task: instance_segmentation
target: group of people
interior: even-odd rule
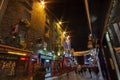
[[[103,80],[103,79],[102,75],[101,75],[99,70],[97,66],[96,66],[82,65],[78,64],[75,70],[75,73],[80,75],[82,77],[91,78],[89,79],[96,80],[96,79],[99,80]]]
[[[79,63],[79,66],[78,64],[75,70],[75,72],[76,74],[80,74],[82,76],[86,75],[86,71],[88,71],[91,79],[92,77],[92,68],[91,67],[87,67],[81,66]]]

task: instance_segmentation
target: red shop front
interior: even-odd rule
[[[71,58],[69,57],[64,57],[64,61],[63,64],[66,72],[72,71],[73,69],[73,64],[74,64]]]
[[[52,76],[54,76],[59,75],[64,73],[64,71],[63,60],[56,60],[52,61]]]

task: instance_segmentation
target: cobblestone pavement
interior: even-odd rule
[[[90,76],[89,72],[85,72],[82,74],[77,74],[73,71],[74,72],[71,72],[67,75],[68,74],[64,74],[60,76],[50,78],[44,79],[47,80],[98,80],[97,77],[93,71],[92,74],[92,79]]]

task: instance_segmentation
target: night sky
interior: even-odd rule
[[[74,48],[76,52],[77,51],[81,51],[89,49],[87,48],[88,36],[90,34],[90,30],[89,29],[87,17],[86,13],[84,0],[45,0],[49,3],[46,4],[48,9],[50,10],[48,11],[51,11],[56,18],[63,21],[64,22],[66,22],[63,25],[65,30],[66,28],[67,30],[71,36],[71,40],[72,48]],[[105,8],[104,4],[105,5],[109,3],[108,2],[107,0],[88,0],[89,2],[90,11],[90,15],[94,17],[92,25],[93,25],[93,31],[94,31],[93,33],[97,34],[98,37],[100,32],[99,30],[100,26],[102,26],[104,19],[104,18],[100,19],[102,18],[100,17],[105,17],[105,11],[106,13],[105,9],[103,12],[103,8]],[[97,26],[99,27],[96,27]]]

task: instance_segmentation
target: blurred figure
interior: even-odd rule
[[[34,68],[33,79],[34,80],[45,80],[46,69],[44,68],[43,64],[35,64]]]
[[[91,67],[88,67],[89,75],[90,73],[90,78],[92,78],[92,74]]]
[[[75,67],[74,70],[77,75],[77,67]]]
[[[80,72],[81,76],[84,76],[85,68],[84,66],[81,66],[81,68]]]
[[[81,65],[79,64],[77,67],[77,73],[80,74],[81,69]]]

